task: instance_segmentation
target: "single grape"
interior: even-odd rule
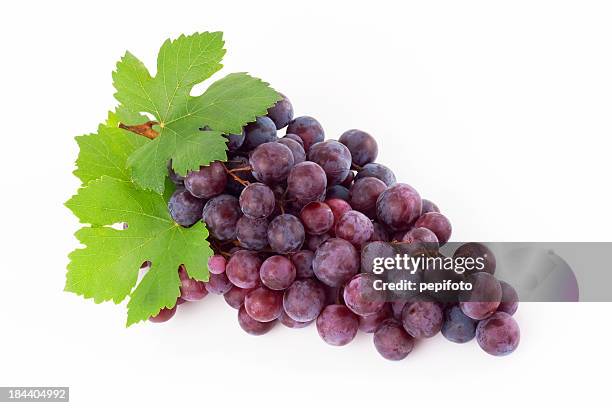
[[[314,252],[310,250],[301,250],[291,254],[290,259],[294,265],[296,270],[296,277],[299,279],[305,279],[314,277],[312,265],[314,258]]]
[[[262,263],[257,253],[253,251],[243,250],[238,250],[231,256],[226,268],[226,274],[231,283],[238,287],[246,289],[255,288],[259,282],[259,270]]]
[[[466,243],[457,248],[453,256],[454,260],[460,258],[477,260],[479,257],[482,264],[480,265],[476,265],[476,267],[465,272],[466,275],[479,272],[485,272],[490,274],[494,274],[496,269],[496,258],[492,251],[486,246],[480,243],[470,242],[471,243]]]
[[[350,194],[349,189],[341,185],[333,185],[327,189],[326,195],[326,199],[335,199],[333,198],[341,199],[348,202],[350,198]]]
[[[233,286],[225,274],[211,274],[208,281],[204,284],[208,292],[218,295],[222,295],[228,292]]]
[[[279,291],[272,290],[262,286],[252,290],[245,296],[244,306],[250,317],[260,322],[268,322],[274,320],[279,317],[282,309],[283,293]]]
[[[338,221],[344,214],[352,209],[349,203],[345,200],[338,198],[329,198],[324,201],[331,209],[334,215],[334,222],[333,229]]]
[[[514,314],[518,308],[519,302],[519,297],[516,291],[511,285],[504,281],[499,280],[502,290],[502,296],[500,304],[497,309],[498,312],[504,312],[510,315],[514,315]]]
[[[310,322],[317,318],[326,303],[326,296],[324,288],[320,283],[313,279],[306,279],[293,282],[289,288],[284,292],[283,301],[283,308],[290,318],[299,322]]]
[[[396,183],[380,194],[376,204],[378,220],[382,222],[390,229],[397,231],[409,228],[414,221],[421,215],[421,199],[417,191],[409,185],[400,183]]]
[[[264,322],[260,322],[250,317],[246,310],[244,305],[240,307],[238,314],[238,321],[240,326],[243,330],[249,334],[257,336],[265,334],[273,328],[277,321]]]
[[[358,316],[359,320],[359,330],[360,330],[366,333],[374,333],[378,328],[382,322],[393,316],[391,307],[389,303],[385,303],[384,307],[379,311],[374,314],[366,316]]]
[[[430,338],[437,334],[441,329],[443,322],[443,311],[441,305],[433,300],[433,299],[423,295],[420,295],[407,302],[402,311],[402,324],[407,333],[416,338]]]
[[[402,242],[411,243],[419,242],[426,243],[438,244],[438,240],[436,235],[430,230],[426,228],[420,227],[416,227],[411,229],[402,236]]]
[[[167,164],[168,175],[170,179],[175,185],[179,186],[183,186],[185,177],[178,175],[174,170],[172,166],[172,162],[170,159]]]
[[[378,147],[374,138],[369,134],[363,131],[356,129],[352,129],[343,133],[339,138],[339,142],[347,146],[351,154],[353,163],[359,166],[363,166],[374,161],[378,154]]]
[[[327,183],[327,179],[324,170],[317,164],[309,161],[305,161],[294,166],[291,170],[287,179],[287,192],[288,198],[304,205],[312,201],[319,201],[326,191]]]
[[[318,235],[308,235],[306,238],[306,247],[311,251],[316,252],[317,249],[326,241],[332,237],[333,236],[329,233],[324,233],[326,234]]]
[[[274,142],[260,144],[250,155],[249,162],[252,168],[252,174],[257,180],[267,184],[273,184],[281,182],[285,180],[294,164],[294,159],[291,150],[286,146],[282,144]]]
[[[262,264],[260,268],[260,278],[263,284],[269,288],[275,290],[283,290],[289,287],[296,277],[296,269],[294,265],[287,257],[279,255],[275,255],[266,259]]]
[[[203,212],[203,219],[212,237],[222,241],[236,239],[236,225],[242,214],[240,210],[238,198],[230,195],[224,194],[215,197],[209,200],[204,207]]]
[[[422,199],[422,211],[421,215],[426,213],[433,212],[438,212],[439,214],[440,210],[439,207],[434,203],[431,201],[426,199]]]
[[[352,208],[365,214],[372,217],[376,216],[376,202],[381,193],[386,189],[386,185],[379,179],[372,177],[364,177],[355,182],[350,189],[349,202]]]
[[[238,220],[236,227],[236,235],[241,247],[253,250],[262,250],[268,246],[267,232],[270,223],[265,218],[259,219],[255,219],[244,216]]]
[[[396,183],[396,178],[393,172],[387,167],[381,164],[377,163],[368,163],[359,171],[355,177],[355,181],[356,180],[366,177],[374,177],[382,181],[389,187]]]
[[[295,165],[296,164],[306,161],[306,154],[302,145],[296,141],[290,138],[285,137],[278,140],[278,143],[285,145],[292,153]]]
[[[240,309],[244,303],[245,296],[253,289],[244,289],[236,286],[232,286],[230,290],[224,294],[224,299],[228,305],[235,309]]]
[[[441,329],[443,336],[450,341],[457,343],[465,343],[471,340],[475,337],[476,326],[478,322],[465,315],[461,310],[461,309],[458,305],[454,305],[447,308],[444,312],[444,322]]]
[[[313,321],[303,322],[299,322],[293,319],[283,310],[282,310],[280,315],[278,319],[283,325],[289,328],[303,328],[313,323]]]
[[[275,196],[273,190],[265,184],[259,183],[251,183],[243,189],[239,198],[239,202],[241,210],[247,217],[256,218],[265,218],[273,213],[275,205]]]
[[[361,251],[361,273],[375,273],[374,267],[375,259],[380,258],[395,258],[397,251],[389,242],[373,241],[364,246]]]
[[[375,347],[381,356],[389,360],[396,361],[404,359],[412,350],[414,346],[414,338],[412,337],[403,329],[401,324],[396,319],[388,319],[382,323],[376,331],[373,338]]]
[[[249,124],[245,127],[245,140],[243,147],[246,151],[252,150],[264,143],[277,141],[276,125],[270,118],[263,116],[257,118],[256,121]]]
[[[221,255],[216,254],[210,257],[208,261],[208,268],[210,273],[213,274],[221,274],[225,273],[226,265],[226,259]]]
[[[300,218],[305,228],[306,232],[313,235],[320,235],[328,231],[334,223],[334,215],[331,209],[327,204],[320,202],[311,202],[302,208],[300,214]]]
[[[227,180],[226,170],[221,162],[216,161],[207,166],[201,166],[199,171],[192,171],[187,174],[184,181],[185,188],[195,197],[207,199],[220,194],[224,191]]]
[[[329,286],[337,287],[342,285],[358,272],[360,259],[359,254],[351,243],[343,239],[337,238],[330,238],[320,245],[315,254],[315,258],[313,262],[313,269],[316,276],[319,280]]]
[[[297,135],[288,133],[280,139],[284,139],[285,138],[294,140],[299,143],[302,148],[304,148],[304,143],[302,139]]]
[[[335,228],[335,233],[337,237],[347,240],[357,247],[359,247],[370,239],[373,233],[373,225],[370,219],[360,212],[352,210],[345,213],[338,221]]]
[[[443,215],[439,213],[434,212],[430,212],[422,215],[416,221],[414,226],[417,228],[421,227],[426,228],[432,231],[436,235],[441,246],[448,242],[452,232],[452,227],[449,220]]]
[[[308,159],[313,162],[317,163],[326,173],[328,185],[340,184],[348,175],[351,167],[351,154],[347,147],[340,143],[334,140],[328,140],[326,141],[317,143],[312,145],[308,153]]]
[[[181,298],[187,301],[197,301],[203,299],[208,293],[204,282],[194,279],[189,277],[186,269],[182,264],[178,270],[179,277],[180,281],[180,288]]]
[[[483,350],[492,355],[497,356],[502,356],[510,354],[518,347],[520,340],[520,330],[518,325],[511,315],[504,312],[497,312],[490,317],[478,323],[476,331],[476,338],[479,345]]]
[[[459,294],[460,306],[463,313],[475,320],[482,320],[487,318],[495,312],[500,304],[502,296],[502,288],[500,283],[493,275],[483,272],[480,272],[469,275],[466,279],[466,283],[472,284],[472,290],[467,290],[463,291]]]
[[[289,99],[284,95],[285,94],[280,93],[278,94],[283,98],[278,101],[272,107],[267,110],[267,115],[274,123],[277,129],[281,129],[288,125],[293,118],[294,110],[293,112],[293,107]]]
[[[384,292],[375,289],[374,282],[380,278],[372,274],[366,274],[362,273],[355,276],[344,286],[343,297],[345,305],[354,313],[359,316],[367,316],[375,314],[385,307],[385,296]]]
[[[175,305],[174,307],[170,308],[162,308],[156,315],[149,317],[149,321],[153,322],[154,323],[160,323],[165,322],[169,320],[174,316],[176,312],[177,306]]]
[[[300,249],[305,239],[305,233],[303,225],[297,217],[289,214],[281,214],[273,219],[270,223],[267,232],[267,236],[269,244],[273,251],[282,254],[292,252]]]
[[[243,129],[242,132],[238,134],[228,134],[224,137],[228,140],[227,144],[229,152],[234,152],[240,149],[244,143],[246,137]]]
[[[385,241],[385,242],[390,240],[389,232],[387,230],[382,224],[377,222],[373,222],[373,233],[371,237],[370,236],[370,241]]]
[[[344,346],[353,340],[357,333],[359,325],[358,317],[349,310],[346,306],[340,305],[328,305],[320,314],[317,318],[316,323],[317,330],[321,338],[327,343],[334,346]]]
[[[309,116],[302,116],[294,119],[288,124],[287,130],[287,134],[296,134],[301,138],[304,144],[304,149],[307,153],[311,146],[316,143],[323,141],[325,136],[323,129],[319,122],[315,119]]]
[[[194,224],[202,218],[202,211],[204,207],[204,200],[193,196],[187,190],[179,188],[172,195],[168,203],[168,210],[173,220],[178,224],[184,227],[188,227]]]

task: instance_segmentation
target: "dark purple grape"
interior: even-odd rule
[[[454,305],[447,308],[444,312],[444,322],[442,326],[441,331],[444,337],[449,340],[456,343],[466,343],[474,338],[476,329],[477,321],[472,319],[464,314],[458,305]]]
[[[192,171],[187,174],[184,181],[185,188],[195,197],[207,199],[220,194],[224,191],[227,180],[226,170],[221,162],[215,161],[206,166],[201,166],[199,171]]]
[[[385,303],[384,307],[381,310],[374,314],[366,316],[358,316],[359,320],[359,329],[366,333],[374,333],[382,322],[393,316],[391,307],[389,303]]]
[[[282,144],[274,142],[260,144],[250,155],[249,162],[252,168],[252,174],[257,180],[267,184],[275,184],[284,181],[287,177],[291,169],[294,165],[294,159],[291,150],[286,146]]]
[[[179,277],[180,281],[180,288],[181,298],[186,301],[197,301],[203,299],[208,293],[208,292],[205,286],[205,283],[189,277],[185,267],[181,265],[178,270]]]
[[[364,177],[356,181],[350,189],[349,202],[352,208],[365,214],[372,217],[376,215],[376,206],[377,200],[380,195],[387,187],[381,180],[373,177]]]
[[[397,183],[392,186],[387,188],[379,197],[376,204],[378,220],[394,231],[398,231],[408,229],[411,225],[421,215],[421,199],[417,191],[408,184]]]
[[[338,198],[328,198],[325,202],[331,209],[334,215],[334,226],[331,228],[334,228],[338,220],[347,212],[352,210],[350,204],[345,200]]]
[[[374,177],[382,181],[389,187],[396,183],[396,178],[393,172],[387,167],[381,164],[375,163],[370,163],[365,165],[362,169],[358,171],[357,175],[355,176],[355,180],[357,180],[366,177]]]
[[[340,185],[344,187],[349,188],[352,186],[353,182],[355,179],[355,172],[351,171],[350,170],[346,178],[342,181]]]
[[[297,279],[305,279],[314,277],[312,265],[314,258],[314,252],[309,250],[301,250],[291,254],[290,259],[294,265],[296,269],[296,275]]]
[[[332,199],[336,198],[341,199],[347,202],[350,198],[350,194],[349,189],[341,185],[334,185],[327,189],[326,196],[327,199]]]
[[[346,306],[340,305],[328,305],[320,314],[317,318],[316,323],[317,330],[321,338],[327,343],[334,346],[343,346],[351,342],[356,335],[359,325],[358,317],[349,310]]]
[[[170,308],[162,308],[156,315],[149,317],[149,321],[153,322],[154,323],[160,323],[165,322],[169,320],[174,316],[176,312],[177,307],[175,304],[175,306],[169,309]]]
[[[485,272],[490,274],[494,274],[496,269],[496,258],[492,251],[486,246],[480,243],[472,242],[470,243],[466,243],[457,248],[453,256],[454,259],[462,258],[467,259],[472,259],[476,262],[479,257],[482,264],[476,265],[474,269],[466,270],[465,274],[467,275],[478,272]]]
[[[172,165],[172,161],[170,160],[167,165],[168,175],[170,179],[175,185],[179,186],[183,186],[185,177],[179,175],[173,170]]]
[[[422,215],[417,219],[414,226],[417,228],[421,227],[426,228],[432,231],[436,235],[441,246],[448,242],[452,232],[452,227],[449,220],[442,214],[433,212],[429,212]]]
[[[439,214],[440,210],[439,207],[434,203],[431,201],[426,199],[422,199],[422,213],[420,214],[424,214],[430,212],[438,212]]]
[[[516,291],[511,285],[504,281],[499,280],[502,290],[502,296],[500,304],[497,309],[498,312],[504,312],[513,315],[518,308],[519,302],[519,297]]]
[[[313,262],[313,269],[316,276],[319,280],[329,286],[338,287],[344,284],[353,276],[358,273],[360,263],[359,254],[351,243],[343,239],[337,238],[330,238],[320,245],[315,254],[315,258]]]
[[[240,210],[238,198],[230,195],[224,194],[215,197],[209,200],[204,207],[203,212],[203,220],[212,237],[222,241],[236,239],[236,225],[242,214]]]
[[[335,228],[335,233],[337,237],[348,241],[357,247],[359,247],[370,240],[373,233],[373,225],[370,219],[360,212],[352,210],[345,213],[337,222]]]
[[[227,144],[229,152],[234,152],[240,149],[244,143],[246,137],[245,134],[244,130],[239,134],[230,134],[224,136],[228,140]]]
[[[382,323],[376,331],[373,338],[375,347],[381,356],[389,360],[396,361],[404,359],[412,350],[414,346],[414,338],[407,334],[400,323],[393,319],[388,319]]]
[[[336,287],[331,287],[323,284],[325,290],[326,296],[326,305],[333,304],[343,305],[346,306],[344,303],[343,294],[344,290],[344,286]]]
[[[208,269],[211,274],[221,274],[225,273],[226,265],[226,259],[221,255],[216,254],[210,257],[208,261]]]
[[[299,143],[302,148],[304,148],[304,143],[303,141],[298,135],[294,134],[286,134],[282,139],[286,138],[289,139],[294,140]]]
[[[319,122],[315,119],[309,116],[302,116],[294,119],[288,124],[287,130],[287,134],[296,134],[301,138],[304,144],[304,149],[307,153],[311,146],[316,143],[323,141],[325,136],[323,129]]]
[[[272,290],[262,286],[252,290],[245,296],[244,306],[249,316],[260,322],[269,322],[277,319],[280,315],[282,308],[283,296],[283,292]]]
[[[420,244],[424,244],[424,247],[417,247],[422,248],[426,250],[430,253],[434,253],[438,251],[439,247],[438,237],[431,231],[426,228],[420,227],[418,228],[413,228],[411,229],[403,235],[401,241],[410,244],[415,248]]]
[[[244,289],[236,286],[232,286],[230,290],[224,294],[224,299],[228,305],[235,309],[240,309],[244,303],[245,296],[253,289]]]
[[[246,151],[252,150],[264,143],[273,142],[277,140],[276,126],[270,118],[263,116],[257,118],[256,121],[249,124],[245,127],[245,140],[243,147]]]
[[[311,202],[302,208],[300,214],[300,218],[305,228],[306,232],[313,235],[320,235],[330,230],[334,222],[334,215],[331,209],[327,204],[320,202]]]
[[[304,205],[312,201],[321,201],[321,197],[325,195],[327,184],[327,179],[324,170],[317,164],[309,161],[305,161],[294,166],[290,172],[287,181],[287,192],[288,198]]]
[[[322,244],[329,239],[332,238],[332,235],[328,233],[324,233],[326,234],[318,235],[308,235],[306,238],[306,247],[311,251],[316,252],[316,251],[321,245]]]
[[[243,250],[237,250],[231,257],[226,267],[226,274],[229,280],[236,286],[246,289],[254,288],[259,284],[259,270],[262,262],[257,253],[253,251]]]
[[[303,322],[299,322],[293,319],[283,310],[282,310],[280,315],[278,319],[283,325],[289,328],[303,328],[313,323],[313,321]]]
[[[334,140],[328,140],[326,141],[317,143],[312,145],[308,153],[308,159],[320,165],[326,174],[328,186],[341,183],[348,175],[351,167],[351,154],[347,147],[340,143]]]
[[[283,254],[299,250],[305,239],[305,233],[303,225],[297,217],[289,214],[281,214],[273,219],[270,223],[267,232],[267,236],[269,244],[273,251],[279,253]]]
[[[313,279],[302,280],[294,281],[288,289],[284,292],[283,303],[283,308],[290,318],[299,322],[309,322],[317,318],[317,317],[326,304],[326,296],[324,288],[320,283]]]
[[[353,163],[359,166],[363,166],[374,161],[378,154],[378,147],[374,138],[369,134],[363,131],[356,129],[345,131],[339,138],[339,142],[347,146],[352,156]]]
[[[375,281],[380,279],[372,274],[361,273],[353,277],[346,285],[343,292],[343,297],[345,305],[354,313],[359,316],[367,316],[375,314],[384,308],[385,304],[385,297],[384,292],[375,289]]]
[[[279,95],[283,98],[278,101],[273,106],[269,108],[267,112],[267,116],[275,123],[277,129],[281,129],[288,125],[288,124],[293,118],[293,107],[289,99],[283,94],[279,92]]]
[[[238,220],[236,227],[236,235],[241,247],[257,251],[262,250],[268,246],[267,233],[269,223],[266,218],[259,219],[255,219],[244,216]]]
[[[387,230],[382,224],[377,222],[373,222],[373,233],[371,237],[370,236],[370,241],[384,241],[386,242],[390,240],[389,232]]]
[[[441,329],[443,322],[443,311],[441,305],[430,298],[420,295],[407,302],[402,311],[402,324],[407,333],[416,338],[430,338],[437,334]]]
[[[188,227],[194,224],[202,218],[202,211],[204,207],[205,201],[192,195],[187,191],[183,189],[177,189],[172,195],[168,203],[169,212],[173,220],[178,224],[184,227]]]
[[[233,286],[225,274],[210,274],[208,282],[205,283],[205,286],[208,292],[219,295],[223,295],[229,291]]]
[[[265,334],[271,330],[275,326],[276,321],[264,322],[260,322],[254,319],[247,313],[244,305],[240,307],[238,314],[238,321],[240,326],[243,330],[249,334],[258,336]]]
[[[285,145],[292,153],[295,165],[296,164],[306,161],[306,154],[301,144],[290,138],[285,137],[278,140],[278,143]]]
[[[260,268],[260,279],[264,285],[273,290],[283,290],[287,288],[292,284],[296,277],[296,269],[293,263],[289,259],[284,256],[279,255],[275,255],[266,259],[262,264]]]
[[[459,294],[460,306],[463,313],[475,320],[482,320],[487,318],[495,312],[500,304],[502,296],[502,287],[498,280],[491,274],[483,272],[479,272],[471,275],[466,278],[466,284],[472,284],[472,290],[467,290],[463,291]]]
[[[395,258],[397,251],[389,242],[373,241],[364,246],[361,251],[361,272],[366,273],[375,273],[374,264],[376,258]]]
[[[267,185],[260,183],[251,183],[243,189],[239,198],[239,202],[241,210],[247,217],[256,218],[265,218],[273,213],[275,206],[275,196],[273,191]]]
[[[476,338],[479,345],[483,350],[492,355],[497,356],[502,356],[510,354],[518,347],[520,340],[520,330],[518,325],[511,315],[504,312],[497,312],[487,319],[479,322],[476,331]]]

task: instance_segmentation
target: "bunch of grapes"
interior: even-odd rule
[[[238,310],[238,323],[248,334],[261,335],[270,331],[277,322],[291,328],[302,328],[314,322],[322,339],[330,345],[342,346],[352,341],[359,330],[374,334],[374,346],[385,359],[401,360],[412,351],[415,340],[429,338],[440,332],[449,340],[460,343],[476,338],[484,350],[495,355],[509,354],[518,346],[519,330],[512,316],[518,304],[516,293],[509,285],[494,278],[495,259],[482,244],[466,244],[457,250],[456,256],[484,253],[487,257],[487,269],[467,276],[482,291],[492,292],[493,301],[443,302],[424,296],[401,301],[387,301],[383,293],[372,290],[374,276],[368,268],[368,258],[388,256],[390,242],[423,242],[441,247],[450,239],[451,224],[434,203],[421,197],[411,185],[396,182],[395,174],[384,165],[375,162],[378,152],[377,142],[369,133],[354,129],[343,133],[338,140],[325,140],[323,128],[317,120],[309,116],[293,117],[293,104],[284,96],[268,113],[245,127],[242,133],[226,135],[229,152],[227,162],[214,162],[181,178],[169,168],[170,177],[178,187],[167,204],[174,221],[185,228],[202,221],[206,224],[215,253],[209,260],[210,279],[206,283],[189,278],[183,266],[178,271],[181,282],[181,296],[176,304],[200,300],[210,292],[223,296],[229,305]],[[174,315],[176,308],[164,309],[150,320],[156,322],[166,321]],[[279,138],[278,131],[284,127],[285,135]]]

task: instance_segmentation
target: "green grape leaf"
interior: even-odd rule
[[[231,74],[213,83],[201,96],[190,96],[193,87],[207,79],[221,68],[221,61],[225,53],[222,34],[205,32],[181,37],[173,41],[168,40],[163,44],[158,55],[156,76],[152,76],[142,62],[129,52],[119,61],[113,76],[116,98],[129,112],[143,112],[154,116],[153,138],[129,156],[128,162],[132,178],[141,188],[163,193],[167,162],[171,159],[174,170],[181,175],[217,160],[226,161],[226,141],[222,134],[239,133],[244,125],[265,114],[268,108],[281,98],[267,83],[243,73]],[[214,133],[199,131],[204,125],[208,126]]]
[[[84,247],[71,252],[65,290],[93,299],[97,303],[111,300],[118,304],[129,295],[127,326],[154,316],[163,308],[173,308],[180,293],[180,282],[177,270],[181,264],[185,266],[190,277],[203,281],[208,279],[207,259],[213,254],[207,241],[208,233],[202,222],[188,228],[179,227],[170,217],[164,197],[156,193],[139,189],[131,182],[103,176],[82,187],[66,204],[82,223],[92,225],[77,230],[76,237]],[[139,268],[146,261],[151,261],[151,267],[137,285]],[[118,229],[113,226],[122,223],[127,223],[127,229]]]

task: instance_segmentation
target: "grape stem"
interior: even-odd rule
[[[243,171],[247,169],[250,170],[250,167],[245,167],[232,170],[229,170],[223,163],[223,166],[227,174],[240,184],[246,187],[250,184],[249,182],[243,179],[237,175],[232,172],[234,171],[238,171],[242,170]]]
[[[122,123],[119,123],[119,128],[130,131],[134,133],[138,134],[152,140],[159,136],[159,132],[153,129],[153,125],[158,125],[158,122],[153,121],[149,121],[139,125],[126,125]]]

